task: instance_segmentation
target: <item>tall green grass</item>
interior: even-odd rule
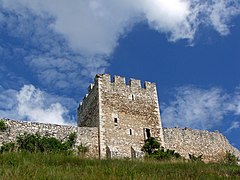
[[[87,179],[212,179],[227,178],[240,179],[240,166],[235,166],[216,164],[191,163],[181,162],[138,161],[124,160],[108,160],[86,159],[82,159],[76,156],[70,156],[59,154],[28,153],[20,152],[15,153],[10,153],[0,154],[0,179],[7,179],[11,180],[18,179]]]

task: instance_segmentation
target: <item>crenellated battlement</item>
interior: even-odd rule
[[[145,81],[144,80],[143,87],[141,81],[141,80],[130,78],[127,84],[126,82],[126,78],[124,77],[118,76],[116,75],[112,76],[108,74],[98,74],[95,76],[94,83],[95,84],[90,84],[88,88],[88,92],[84,97],[78,108],[79,110],[85,106],[88,101],[88,96],[92,94],[92,91],[94,91],[95,87],[98,87],[98,83],[101,83],[104,88],[111,87],[123,89],[129,89],[131,92],[131,90],[138,91],[138,90],[144,92],[147,90],[147,92],[156,92],[156,84],[151,82]]]
[[[125,77],[117,76],[113,76],[112,81],[112,82],[115,86],[119,86],[126,85],[126,81]]]
[[[145,81],[144,80],[144,85],[142,88],[141,81],[142,80],[138,80],[131,78],[130,79],[128,82],[129,83],[126,83],[126,79],[125,77],[117,76],[116,75],[112,76],[108,74],[97,74],[95,78],[95,83],[97,83],[97,81],[101,81],[103,83],[108,83],[116,87],[116,86],[123,87],[125,86],[126,87],[142,89],[152,90],[156,90],[156,84],[151,82]]]
[[[139,80],[134,79],[130,78],[129,82],[129,86],[135,88],[141,88],[141,81]]]

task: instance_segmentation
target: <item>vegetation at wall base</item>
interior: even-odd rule
[[[202,154],[200,155],[189,154],[189,158],[188,160],[182,157],[181,156],[180,154],[175,152],[174,150],[166,149],[166,150],[162,147],[161,147],[159,142],[153,137],[151,137],[146,140],[145,139],[145,143],[143,146],[141,150],[145,152],[145,159],[147,160],[156,159],[154,160],[165,161],[169,161],[171,162],[176,161],[180,162],[181,161],[190,161],[196,163],[204,163],[203,160],[203,156]],[[230,165],[238,165],[238,159],[235,155],[230,152],[226,152],[224,157],[223,157],[222,161],[218,162],[221,164]]]
[[[75,179],[197,179],[214,179],[225,178],[240,179],[240,166],[234,165],[233,160],[235,160],[231,153],[226,154],[226,160],[221,164],[205,164],[196,160],[197,161],[186,161],[182,158],[179,158],[173,150],[165,150],[156,143],[154,139],[149,140],[143,148],[146,152],[148,151],[147,157],[143,160],[126,160],[108,159],[104,160],[94,159],[84,159],[83,157],[89,148],[83,146],[82,144],[76,147],[78,151],[76,154],[68,152],[72,152],[72,148],[75,144],[76,134],[74,133],[69,135],[68,139],[64,143],[52,137],[48,137],[31,134],[25,134],[18,137],[16,143],[8,143],[1,147],[0,160],[0,179]],[[192,156],[193,159],[201,157]]]
[[[151,137],[146,140],[144,145],[141,150],[145,152],[145,159],[150,159],[152,158],[158,160],[168,160],[179,159],[183,159],[180,155],[180,154],[175,152],[174,150],[166,149],[166,150],[162,147],[161,147],[159,142],[153,137]]]
[[[198,156],[196,156],[193,154],[189,154],[189,159],[194,162],[203,162],[202,159],[203,154],[202,156],[202,154]]]
[[[53,154],[36,153],[22,152],[13,152],[9,153],[0,154],[0,179],[67,179],[197,179],[223,179],[225,178],[240,179],[240,166],[217,164],[211,164],[184,162],[158,161],[154,160],[144,161],[120,160],[113,160],[109,159],[105,160],[91,159],[82,159],[77,156],[60,154],[57,153]]]
[[[38,134],[29,134],[25,133],[25,134],[17,136],[16,142],[13,142],[7,143],[0,147],[0,153],[12,152],[23,151],[33,153],[61,153],[70,154],[73,152],[72,149],[75,144],[76,140],[76,133],[71,133],[68,138],[65,142],[61,142],[60,140],[53,137],[41,136]]]
[[[238,163],[238,158],[233,154],[229,152],[226,152],[225,156],[222,162],[223,164],[232,165],[237,165]]]
[[[89,150],[88,147],[86,147],[81,144],[78,146],[77,145],[78,154],[79,155],[77,156],[84,157],[87,151]]]

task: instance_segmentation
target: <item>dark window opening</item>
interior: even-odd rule
[[[148,139],[151,137],[150,129],[146,129],[147,140]]]
[[[114,122],[117,123],[118,123],[118,119],[116,118],[114,118]]]
[[[132,135],[132,129],[130,129],[130,135]]]
[[[132,96],[132,100],[135,100],[135,98],[133,94]]]

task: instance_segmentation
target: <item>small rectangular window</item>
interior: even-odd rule
[[[118,123],[118,119],[116,118],[114,118],[114,122],[117,123]]]
[[[132,135],[132,129],[130,129],[130,135]]]
[[[146,128],[144,128],[144,139],[146,140],[150,138],[151,136],[151,134],[150,129]]]

